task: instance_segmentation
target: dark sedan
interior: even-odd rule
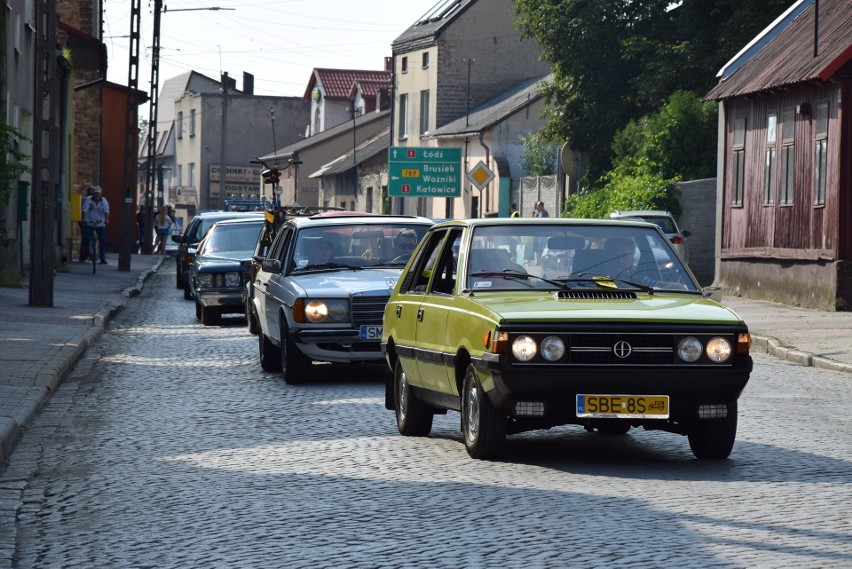
[[[241,294],[249,277],[249,266],[264,220],[260,219],[240,219],[221,221],[213,225],[198,247],[191,265],[187,279],[196,308],[196,316],[206,326],[218,323],[223,313],[244,313],[244,306]]]

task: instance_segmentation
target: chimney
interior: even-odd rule
[[[247,72],[243,72],[243,93],[247,95],[254,95],[254,78],[253,74]]]
[[[392,57],[385,57],[384,60],[384,70],[387,71],[392,71],[393,69],[393,64]]]

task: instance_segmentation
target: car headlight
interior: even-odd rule
[[[230,287],[238,287],[240,283],[240,272],[229,272],[225,274],[225,286]]]
[[[697,338],[689,336],[683,339],[679,342],[677,352],[679,357],[685,362],[692,363],[700,359],[703,352],[703,345]]]
[[[560,360],[565,353],[565,343],[559,336],[547,336],[541,343],[541,353],[543,358],[551,362]]]
[[[213,283],[213,275],[205,273],[203,274],[199,274],[197,278],[198,288],[207,288],[212,287]]]
[[[305,320],[312,323],[333,322],[349,322],[349,316],[348,301],[341,299],[333,300],[312,300],[305,302],[304,309]]]
[[[707,344],[705,351],[709,359],[715,363],[722,363],[726,361],[731,357],[732,349],[730,342],[726,339],[722,337],[713,337]]]
[[[537,346],[535,341],[532,337],[524,335],[516,338],[512,344],[512,353],[516,359],[522,362],[527,362],[533,359],[537,353]]]

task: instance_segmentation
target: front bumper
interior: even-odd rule
[[[345,329],[297,330],[289,329],[289,337],[303,354],[314,360],[341,363],[354,363],[358,362],[371,363],[380,362],[384,360],[379,341],[375,340],[361,340],[359,329],[349,328]]]
[[[226,290],[208,289],[196,290],[194,294],[203,307],[216,307],[226,309],[233,308],[232,312],[244,313],[245,307],[242,297],[241,289],[235,288]]]

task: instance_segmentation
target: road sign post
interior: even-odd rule
[[[461,148],[405,147],[390,147],[389,152],[389,172],[388,195],[392,197],[460,197],[462,180]]]

